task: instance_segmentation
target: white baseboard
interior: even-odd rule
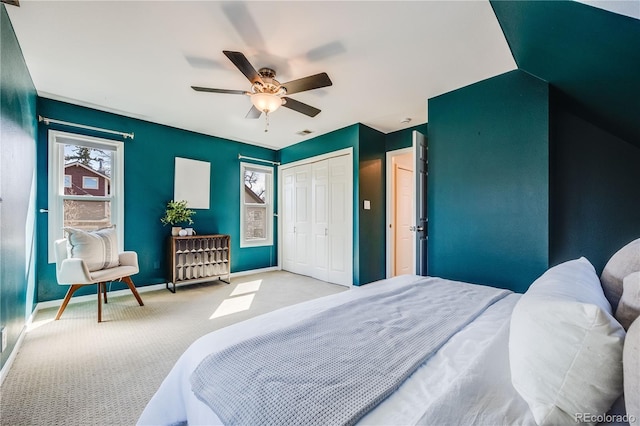
[[[64,299],[57,299],[38,303],[34,312],[40,309],[44,309],[54,307],[59,307],[62,303]],[[96,300],[96,293],[92,294],[72,297],[68,304],[82,303],[80,302],[92,301]],[[165,288],[165,282],[164,283],[146,286],[136,287],[136,290],[141,293],[163,289]],[[109,296],[117,296],[131,294],[131,292],[128,288],[120,290],[113,291],[109,291]]]
[[[36,307],[27,320],[20,334],[12,351],[7,360],[0,371],[0,388],[9,372],[14,361],[15,360],[23,342],[25,336],[28,329],[32,323],[35,316],[38,310],[37,304]]]
[[[272,266],[274,267],[269,267],[258,269],[244,271],[234,272],[236,273],[231,273],[231,278],[255,274],[280,270],[281,269],[277,266]]]
[[[277,266],[231,273],[231,278],[279,270]],[[37,312],[38,309],[44,309],[52,307],[59,307],[62,303],[63,299],[59,299],[57,300],[47,301],[38,303],[33,315]],[[167,284],[161,283],[159,284],[136,287],[137,291],[140,293],[165,289]],[[69,304],[78,303],[96,300],[96,294],[89,294],[91,295],[75,296],[70,300]],[[117,296],[130,294],[130,289],[121,289],[123,290],[110,291],[108,296]],[[188,283],[183,284],[188,286]]]

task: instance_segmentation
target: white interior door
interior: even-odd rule
[[[386,206],[387,228],[386,237],[387,245],[386,268],[386,277],[389,278],[404,273],[415,274],[415,242],[416,234],[413,230],[415,222],[415,199],[416,195],[414,173],[414,147],[410,147],[387,152],[387,164],[386,181],[387,195]],[[405,211],[409,208],[410,212]]]
[[[302,165],[295,168],[294,173],[295,185],[294,202],[294,215],[295,219],[294,228],[295,249],[294,258],[294,267],[293,272],[307,275],[311,264],[311,260],[313,255],[313,247],[311,243],[311,226],[312,222],[311,199],[311,186],[312,180],[311,165]]]
[[[328,232],[329,228],[329,160],[324,160],[312,163],[312,243],[315,253],[312,260],[312,265],[311,276],[324,281],[329,281],[329,236]]]
[[[411,231],[412,227],[414,210],[413,205],[414,194],[413,187],[413,171],[398,164],[394,164],[395,199],[394,206],[395,211],[394,242],[394,275],[414,274],[414,238],[415,234]]]
[[[295,169],[291,168],[283,171],[282,175],[282,205],[281,212],[282,258],[282,265],[283,269],[294,272],[295,266],[295,235],[294,231],[295,225]]]
[[[341,156],[328,159],[329,179],[329,224],[328,228],[329,240],[329,282],[345,285],[352,285],[353,281],[353,188],[352,181],[353,171],[352,156]]]
[[[308,270],[313,256],[311,244],[311,165],[304,165],[284,170],[282,174],[282,189],[283,193],[282,202],[282,237],[283,241],[282,262],[283,269],[300,274],[309,274]]]
[[[349,286],[353,283],[353,155],[350,149],[336,152],[305,160],[305,163],[288,165],[281,173],[281,231],[280,235],[282,268],[292,272],[310,276],[330,282]]]

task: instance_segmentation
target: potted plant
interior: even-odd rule
[[[172,200],[167,203],[165,214],[161,219],[161,222],[165,225],[169,224],[172,225],[172,236],[178,236],[181,229],[180,224],[188,223],[189,225],[193,224],[192,216],[196,213],[187,207],[187,200],[177,201]]]

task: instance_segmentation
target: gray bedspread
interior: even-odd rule
[[[354,300],[332,308],[301,321],[273,332],[252,338],[207,356],[191,375],[192,389],[196,396],[213,410],[225,425],[351,425],[391,394],[424,362],[458,331],[471,322],[492,304],[511,292],[504,290],[432,278],[425,278],[396,290]]]

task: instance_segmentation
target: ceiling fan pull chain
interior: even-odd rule
[[[268,132],[269,122],[269,112],[267,111],[265,111],[265,119],[266,117],[265,124],[265,128],[264,132]]]

